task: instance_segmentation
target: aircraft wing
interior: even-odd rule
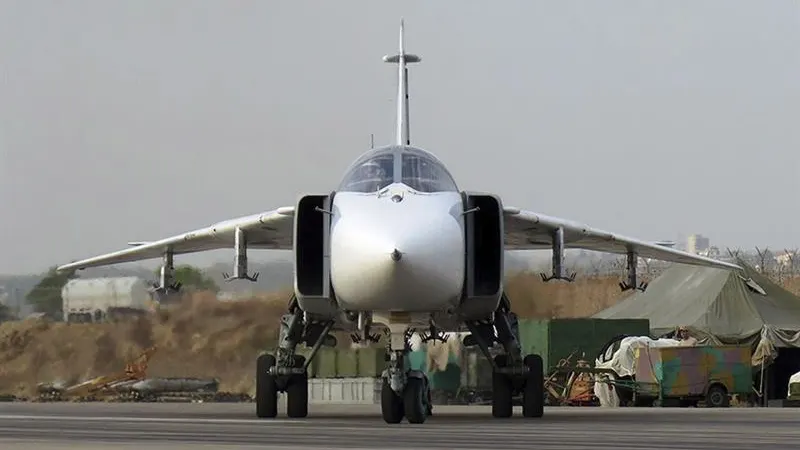
[[[505,246],[507,250],[550,249],[553,244],[553,232],[559,228],[563,228],[564,248],[576,248],[616,254],[627,254],[631,249],[639,257],[692,265],[713,267],[725,269],[742,269],[738,265],[712,259],[677,250],[656,242],[648,242],[598,229],[576,222],[510,207],[504,207]]]
[[[270,211],[224,221],[205,227],[156,241],[128,243],[133,247],[60,266],[57,270],[80,269],[162,257],[169,249],[174,255],[226,248],[234,248],[236,229],[244,230],[248,249],[292,249],[293,241],[293,223],[294,207],[283,207]]]

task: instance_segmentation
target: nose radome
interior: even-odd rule
[[[436,211],[450,211],[449,206],[439,208],[436,204],[417,206],[407,198],[398,204],[387,199],[366,199],[343,196],[338,199],[338,214],[332,226],[330,255],[332,283],[339,304],[343,309],[386,311],[398,310],[413,311],[427,311],[457,302],[463,285],[463,233],[458,222],[448,214]]]

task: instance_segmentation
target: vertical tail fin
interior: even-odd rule
[[[407,64],[420,62],[421,58],[417,55],[405,53],[404,42],[404,22],[401,18],[399,37],[399,53],[393,56],[388,55],[383,57],[384,62],[398,64],[397,124],[396,141],[397,145],[410,145],[409,105],[408,82],[408,73]]]

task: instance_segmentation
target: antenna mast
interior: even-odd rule
[[[399,53],[393,56],[384,56],[383,60],[388,63],[398,63],[397,125],[396,138],[397,145],[410,145],[409,105],[408,84],[408,75],[407,64],[420,62],[421,58],[417,55],[405,53],[404,40],[404,22],[401,18],[399,37]]]

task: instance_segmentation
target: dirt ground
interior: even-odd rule
[[[124,369],[125,362],[135,357],[144,349],[154,344],[159,347],[149,363],[148,376],[218,378],[220,391],[252,393],[254,386],[255,357],[265,348],[272,348],[277,338],[278,320],[287,308],[288,293],[276,293],[257,298],[223,303],[210,294],[194,294],[169,310],[163,310],[151,316],[120,324],[69,324],[30,319],[25,321],[0,323],[0,394],[33,395],[37,383],[58,381],[74,383],[96,376],[115,373]],[[618,285],[618,277],[589,278],[580,276],[574,283],[543,283],[537,275],[521,275],[508,279],[507,291],[516,312],[522,317],[542,318],[565,317],[584,317],[612,305],[622,297]],[[339,344],[350,345],[348,336],[339,336]]]

